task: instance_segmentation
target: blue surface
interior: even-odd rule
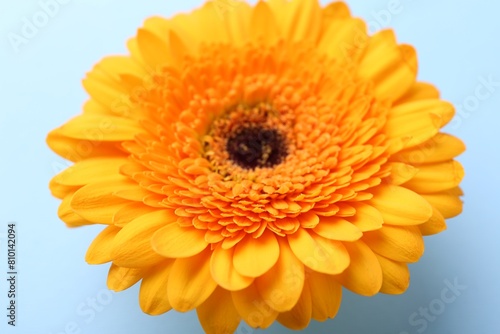
[[[163,1],[69,0],[36,32],[16,51],[9,41],[9,33],[20,33],[24,18],[33,19],[41,9],[40,2],[31,0],[15,1],[0,0],[0,125],[2,161],[0,165],[0,243],[0,332],[29,334],[92,333],[202,333],[194,312],[186,314],[172,312],[158,317],[144,316],[138,305],[138,285],[117,295],[106,291],[107,266],[88,266],[83,259],[87,246],[102,227],[67,229],[56,214],[59,201],[50,196],[47,186],[49,181],[66,163],[50,151],[44,143],[47,132],[80,112],[82,103],[88,98],[79,84],[84,75],[102,56],[126,53],[125,40],[134,34],[145,18],[154,15],[168,16],[197,7],[202,1]],[[500,285],[499,244],[500,222],[497,214],[500,182],[499,170],[500,72],[500,21],[498,17],[500,3],[489,0],[466,1],[434,0],[369,1],[351,0],[350,5],[355,15],[365,18],[373,31],[382,27],[395,27],[399,41],[415,45],[419,53],[420,79],[438,85],[445,99],[455,103],[460,112],[447,130],[463,139],[469,150],[459,159],[466,168],[464,214],[450,221],[446,232],[426,239],[426,252],[419,263],[411,266],[412,282],[408,292],[401,296],[379,295],[370,299],[345,292],[341,309],[336,319],[325,323],[312,323],[305,333],[443,334],[500,333]],[[7,292],[5,243],[6,224],[11,221],[17,222],[19,255],[18,308],[17,328],[6,325]],[[493,80],[490,96],[480,100],[474,97],[484,80]],[[283,326],[273,325],[266,333],[289,333]],[[241,327],[239,333],[257,332]],[[454,283],[461,289],[447,290]]]

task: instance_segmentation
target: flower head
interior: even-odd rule
[[[364,21],[352,17],[344,3],[336,2],[321,8],[316,0],[270,0],[253,6],[239,2],[221,15],[216,0],[195,11],[168,19],[151,17],[128,44],[130,55],[107,57],[95,66],[83,83],[90,97],[82,113],[48,135],[47,144],[60,155],[75,164],[55,177],[49,185],[53,194],[62,200],[58,215],[70,227],[94,224],[107,225],[90,246],[85,259],[92,264],[112,263],[107,280],[110,290],[124,290],[140,281],[140,305],[144,312],[155,315],[174,309],[183,312],[196,309],[203,328],[210,333],[232,333],[242,319],[253,327],[268,328],[275,320],[292,329],[306,328],[311,319],[322,321],[335,316],[340,305],[342,286],[366,297],[379,293],[402,294],[409,285],[408,263],[417,262],[425,249],[422,236],[439,233],[446,228],[445,219],[461,213],[460,187],[464,169],[453,159],[466,148],[459,139],[439,131],[454,116],[453,106],[441,100],[434,86],[416,81],[417,67],[416,53],[410,45],[398,45],[390,29],[368,37]]]

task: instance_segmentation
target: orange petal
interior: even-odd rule
[[[398,152],[393,158],[408,164],[417,165],[443,162],[451,160],[465,151],[466,147],[462,141],[454,136],[442,133],[438,133],[433,137],[417,146]]]
[[[112,261],[112,257],[111,253],[113,246],[113,241],[118,232],[121,230],[119,227],[112,226],[108,226],[102,231],[99,234],[93,241],[89,247],[86,254],[85,259],[89,264],[101,264]]]
[[[121,157],[112,157],[108,158],[90,158],[76,163],[53,178],[56,183],[68,186],[82,186],[87,184],[101,182],[120,178],[119,169],[123,164],[127,163],[128,159]]]
[[[309,325],[312,315],[312,299],[310,290],[308,285],[304,285],[301,296],[296,305],[289,312],[280,313],[277,319],[280,323],[289,328],[293,330],[301,330],[305,328]]]
[[[162,314],[172,309],[167,296],[167,285],[172,266],[174,261],[167,260],[153,268],[151,270],[142,280],[139,293],[139,303],[142,310],[144,312],[151,315],[157,315]]]
[[[279,312],[283,312],[291,310],[295,305],[299,299],[303,288],[304,280],[304,265],[298,260],[289,247],[288,243],[283,239],[279,237],[280,251],[280,255],[278,261],[270,270],[260,277],[256,278],[256,285],[261,296],[273,309]]]
[[[397,100],[407,92],[415,82],[417,70],[415,60],[416,58],[414,49],[409,46],[397,46],[396,39],[392,30],[384,30],[371,37],[359,66],[359,74],[362,78],[373,81],[377,95],[382,99]]]
[[[351,262],[349,266],[344,272],[339,275],[335,276],[335,279],[348,289],[358,294],[366,296],[372,296],[379,292],[383,281],[383,277],[381,268],[376,256],[370,248],[362,240],[350,243],[344,243],[344,245],[348,251],[351,259]]]
[[[403,185],[405,187],[419,193],[434,193],[454,188],[458,186],[464,177],[464,170],[462,166],[459,162],[453,160],[451,161],[419,166],[419,170],[414,177]]]
[[[241,290],[249,286],[254,280],[254,278],[243,276],[241,275],[234,269],[233,260],[234,247],[229,249],[224,249],[219,245],[214,250],[211,257],[211,271],[213,279],[222,287],[230,291],[234,291]]]
[[[137,283],[141,279],[149,272],[149,268],[129,268],[117,266],[116,264],[111,264],[108,274],[107,283],[108,288],[116,292],[125,290]]]
[[[364,203],[352,203],[352,204],[356,211],[355,215],[351,217],[347,217],[345,218],[363,232],[376,230],[381,228],[384,222],[382,215],[379,210],[374,207]]]
[[[125,177],[120,178],[122,179],[89,184],[77,190],[71,199],[70,206],[77,214],[83,218],[92,222],[104,224],[112,224],[114,214],[124,206],[131,202],[113,196],[112,193],[117,187],[125,187],[128,181]],[[136,183],[134,187],[139,187]]]
[[[446,230],[447,226],[445,220],[445,219],[441,213],[437,209],[433,207],[433,216],[426,223],[419,225],[418,226],[423,236],[433,235],[441,232],[445,230]]]
[[[238,273],[244,276],[251,277],[257,277],[262,275],[265,273],[275,264],[279,257],[280,252],[280,248],[275,236],[275,234],[269,231],[265,231],[259,238],[254,238],[250,236],[246,237],[236,245],[233,257],[233,264]]]
[[[418,226],[407,226],[403,227],[387,225],[379,230],[365,233],[363,239],[374,252],[393,260],[403,262],[415,262],[419,260],[424,251],[424,244],[421,233]]]
[[[336,217],[322,217],[319,224],[312,230],[322,237],[333,240],[346,241],[354,241],[359,239],[362,235],[361,230],[352,224],[348,221],[342,218]]]
[[[187,312],[199,306],[210,296],[217,286],[217,284],[212,278],[210,271],[210,251],[206,251],[189,258],[183,258],[175,260],[171,270],[167,288],[170,305],[176,310],[182,312]]]
[[[323,274],[312,271],[309,274],[306,282],[310,290],[312,303],[312,318],[318,321],[324,321],[335,317],[341,305],[342,291],[342,286],[335,280],[333,276]]]
[[[153,249],[151,245],[151,237],[155,231],[172,222],[176,218],[170,210],[159,210],[139,217],[135,219],[122,228],[120,232],[115,236],[112,254],[114,262],[118,265],[131,268],[139,268],[153,265],[165,259],[161,255],[157,254]]]
[[[170,258],[181,258],[190,257],[200,253],[206,248],[208,244],[204,239],[205,232],[191,227],[181,227],[177,222],[166,226],[156,231],[152,237],[152,245],[154,250],[163,256]]]
[[[231,292],[235,307],[239,314],[247,324],[254,328],[267,328],[275,321],[279,313],[271,308],[262,298],[259,293],[254,283],[248,287],[242,290]]]
[[[400,294],[404,293],[407,289],[410,283],[410,275],[409,270],[407,264],[391,260],[380,255],[376,255],[382,269],[383,275],[383,283],[380,292],[388,294]]]
[[[308,232],[306,229],[300,228],[297,232],[291,235],[288,235],[288,242],[293,252],[302,262],[307,267],[315,271],[328,274],[338,274],[345,270],[349,264],[349,254],[341,242],[326,239],[313,232]]]
[[[432,207],[420,195],[400,186],[386,185],[382,185],[373,189],[372,192],[374,196],[367,202],[381,212],[385,224],[398,225],[414,225],[426,222],[432,215]]]
[[[196,309],[199,320],[206,334],[230,334],[235,333],[241,319],[233,303],[231,293],[219,287],[217,287],[207,300]]]
[[[461,213],[463,208],[463,204],[459,196],[454,193],[454,189],[449,190],[432,194],[422,194],[422,197],[426,199],[432,206],[439,210],[442,215],[446,218],[454,217]]]

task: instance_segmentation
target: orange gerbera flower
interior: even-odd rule
[[[252,6],[239,1],[222,15],[216,0],[187,15],[148,19],[128,45],[131,55],[107,57],[95,66],[83,83],[90,96],[82,114],[48,134],[47,143],[59,155],[76,163],[55,177],[49,185],[54,196],[63,199],[58,214],[69,227],[98,224],[107,225],[90,246],[85,259],[92,264],[111,263],[108,279],[109,288],[118,292],[141,281],[140,306],[147,313],[157,315],[173,309],[184,312],[196,309],[203,328],[209,333],[232,333],[242,319],[252,327],[266,328],[276,320],[291,329],[305,328],[312,318],[321,321],[335,316],[340,305],[342,286],[366,297],[379,293],[402,294],[409,285],[408,263],[416,262],[425,250],[422,237],[445,230],[445,219],[461,213],[460,187],[464,169],[453,159],[465,149],[460,139],[438,132],[454,115],[454,106],[441,100],[434,86],[416,81],[417,57],[412,46],[397,44],[393,32],[387,30],[368,37],[364,21],[351,17],[345,3],[337,2],[321,8],[316,0],[271,0]]]

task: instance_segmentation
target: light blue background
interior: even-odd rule
[[[30,18],[42,9],[36,0],[0,0],[0,172],[1,177],[0,196],[0,333],[51,334],[62,333],[74,322],[83,333],[202,333],[194,312],[186,314],[173,312],[155,317],[144,315],[138,305],[138,286],[117,294],[108,294],[105,283],[108,265],[88,266],[83,259],[88,245],[102,227],[67,229],[56,214],[59,201],[51,197],[46,184],[66,164],[46,147],[45,138],[47,132],[80,112],[82,103],[87,99],[80,82],[84,75],[102,56],[126,53],[125,41],[134,34],[145,18],[154,15],[170,16],[181,11],[189,11],[202,1],[168,1],[70,0],[39,32],[16,52],[9,43],[8,33],[20,33],[23,17]],[[499,156],[500,87],[496,86],[491,96],[458,115],[448,131],[462,138],[469,148],[460,159],[467,172],[463,183],[465,208],[462,216],[449,221],[447,232],[426,239],[426,252],[419,263],[411,266],[412,282],[408,292],[401,296],[378,295],[372,298],[360,297],[345,291],[341,309],[336,319],[323,323],[312,322],[306,333],[373,334],[413,334],[423,327],[409,324],[409,317],[423,307],[436,306],[447,283],[455,280],[468,287],[434,321],[428,321],[424,334],[500,334],[500,246],[499,191],[500,187]],[[382,26],[394,27],[400,42],[415,45],[419,53],[420,79],[436,84],[441,90],[443,97],[459,106],[472,101],[482,77],[500,82],[500,3],[492,0],[459,0],[401,0],[398,14],[381,18],[376,14],[391,7],[388,0],[350,0],[352,11],[371,23],[372,29]],[[4,276],[6,269],[5,241],[6,223],[17,221],[19,244],[18,326],[14,329],[6,325],[7,285]],[[99,311],[92,311],[89,304],[94,297],[100,297]],[[289,333],[277,324],[268,329],[266,333]]]

